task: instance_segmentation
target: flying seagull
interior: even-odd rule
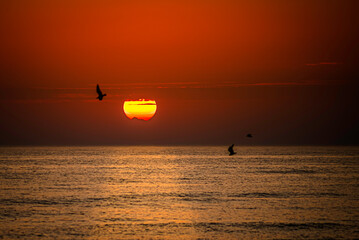
[[[252,134],[247,134],[246,137],[251,138],[253,137]]]
[[[100,89],[99,85],[97,83],[97,88],[96,89],[98,96],[96,99],[100,99],[98,100],[102,101],[103,97],[108,95],[105,94],[104,95]]]
[[[234,152],[233,148],[234,144],[233,144],[228,148],[229,154],[229,156],[236,154],[236,152]]]

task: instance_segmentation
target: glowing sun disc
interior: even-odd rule
[[[125,114],[129,119],[133,119],[135,118],[147,121],[148,120],[152,118],[155,114],[157,109],[157,106],[155,100],[140,99],[138,100],[127,100],[124,102],[123,109]]]

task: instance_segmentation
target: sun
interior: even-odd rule
[[[157,106],[155,100],[141,99],[137,99],[139,100],[127,100],[124,102],[123,109],[126,116],[130,119],[134,119],[134,118],[143,120],[147,121],[151,119],[155,114],[157,109]]]

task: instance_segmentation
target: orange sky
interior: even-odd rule
[[[358,114],[354,104],[358,87],[358,14],[359,4],[355,1],[232,1],[228,0],[194,1],[19,1],[0,1],[0,79],[2,87],[0,93],[1,127],[0,144],[200,144],[346,144],[357,144]],[[158,107],[155,117],[146,123],[128,120],[122,111],[123,100],[136,98],[155,99]],[[97,102],[95,88],[97,82],[108,95],[103,102]],[[242,137],[250,131],[256,136],[250,141]]]

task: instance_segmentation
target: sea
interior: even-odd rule
[[[0,147],[0,239],[359,239],[359,147],[292,146],[288,147],[276,146],[235,146],[236,155],[228,156],[227,146],[97,146],[81,147]]]

